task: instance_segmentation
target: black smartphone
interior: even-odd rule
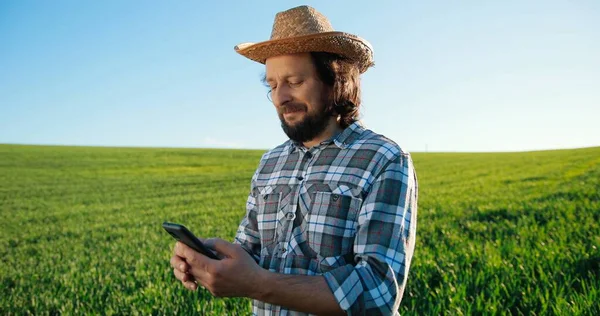
[[[173,237],[177,240],[180,241],[196,251],[212,259],[220,260],[214,253],[214,252],[209,249],[192,233],[184,226],[179,224],[164,221],[162,225],[165,230]]]

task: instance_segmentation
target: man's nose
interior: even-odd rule
[[[271,96],[274,104],[279,107],[290,101],[291,101],[292,98],[289,87],[285,85],[280,85],[276,90],[272,92]]]

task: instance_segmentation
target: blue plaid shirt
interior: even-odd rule
[[[415,244],[418,188],[416,175],[410,155],[392,141],[363,127],[355,122],[335,137],[309,149],[289,140],[264,154],[251,182],[251,190],[247,202],[247,212],[238,229],[235,239],[263,268],[279,273],[301,275],[323,275],[341,308],[349,314],[397,314],[406,282]],[[303,314],[282,307],[254,300],[252,313],[263,315],[288,315]]]

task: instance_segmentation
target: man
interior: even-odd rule
[[[269,87],[269,95],[277,111],[284,131],[290,140],[264,154],[252,179],[246,214],[241,223],[233,244],[219,239],[211,239],[206,241],[223,259],[213,260],[199,254],[181,243],[177,243],[171,261],[175,275],[190,291],[202,286],[216,296],[252,297],[254,314],[396,314],[404,291],[415,242],[417,203],[417,180],[410,155],[388,139],[362,127],[357,120],[360,98],[359,75],[372,66],[372,48],[365,40],[350,34],[334,31],[327,19],[313,8],[304,6],[277,13],[270,41],[238,45],[235,50],[245,57],[266,64],[266,75],[264,81]]]

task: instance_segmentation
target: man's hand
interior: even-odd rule
[[[258,266],[248,253],[239,246],[217,238],[205,240],[205,245],[213,249],[221,256],[222,260],[213,260],[195,251],[181,242],[175,243],[174,254],[170,261],[177,279],[181,281],[186,288],[194,291],[200,285],[207,289],[216,297],[247,297],[254,298],[258,297],[262,278],[265,270]]]
[[[171,263],[175,275],[189,290],[196,290],[199,285],[204,287],[217,297],[246,297],[277,305],[285,306],[294,310],[315,314],[344,314],[328,286],[323,276],[288,275],[270,272],[257,265],[250,255],[238,245],[229,243],[220,239],[209,239],[204,242],[210,248],[217,251],[222,260],[214,260],[198,253],[181,242],[176,242]]]

